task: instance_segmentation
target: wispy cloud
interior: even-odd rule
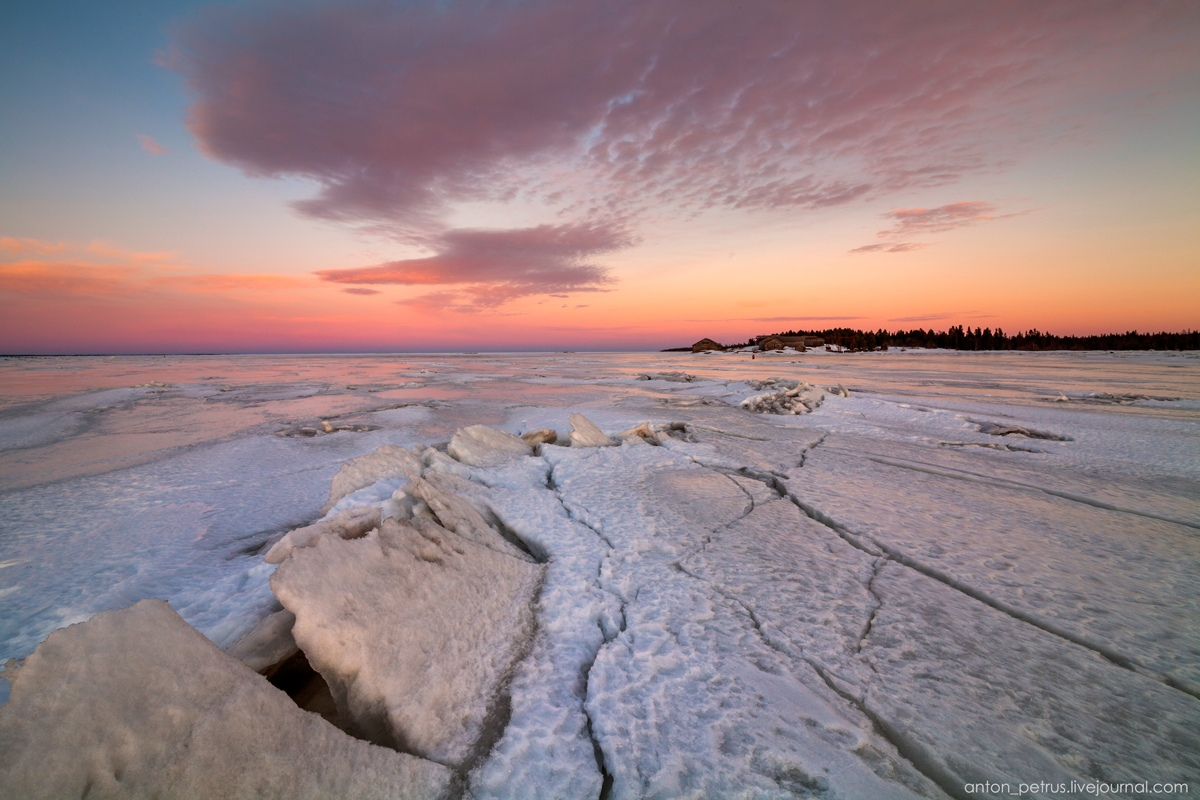
[[[67,250],[68,244],[61,242],[47,242],[43,240],[28,238],[0,237],[0,257],[9,254],[36,255],[47,255],[60,253]]]
[[[866,245],[855,248],[848,252],[853,253],[886,252],[893,253],[908,252],[926,247],[928,243],[910,242],[902,242],[888,243],[885,242]]]
[[[889,318],[888,322],[919,322],[943,320],[962,316],[961,312],[939,312],[927,314],[895,318]]]
[[[888,322],[917,322],[934,321],[952,319],[960,320],[965,319],[986,319],[995,316],[991,314],[980,314],[976,312],[960,312],[939,312],[920,315],[895,318],[888,319]]]
[[[994,204],[982,201],[960,201],[933,208],[919,208],[897,209],[883,215],[895,221],[895,226],[881,232],[877,235],[891,237],[903,237],[911,235],[943,232],[958,228],[983,222],[1015,216],[1015,213],[999,214],[997,208]]]
[[[166,146],[162,145],[149,135],[138,133],[136,137],[142,149],[147,152],[154,155],[162,155],[170,151]]]
[[[366,296],[380,294],[380,290],[363,287],[351,287],[341,290],[345,293],[349,294]]]
[[[838,316],[792,316],[721,318],[687,319],[682,321],[697,323],[740,322],[746,321],[772,323],[797,322],[833,322],[863,319],[865,317],[850,315],[840,315]]]
[[[0,237],[0,293],[47,297],[145,296],[154,294],[229,295],[252,293],[268,293],[316,285],[312,279],[290,275],[204,272],[171,263],[169,253],[135,251],[104,242],[83,244]]]
[[[1026,212],[1007,213],[1001,214],[993,203],[982,201],[960,201],[932,208],[909,208],[895,209],[882,215],[886,219],[892,220],[894,224],[889,228],[879,231],[876,235],[884,241],[853,248],[850,253],[886,252],[891,253],[907,252],[928,246],[928,242],[913,242],[908,237],[944,232],[985,222],[1017,216]]]
[[[170,260],[173,256],[171,252],[155,251],[138,251],[120,247],[104,241],[92,241],[85,244],[58,241],[54,242],[32,238],[0,237],[0,260],[7,260],[14,256],[26,257],[54,255],[93,260],[97,258],[110,261],[163,262]]]
[[[65,262],[19,261],[0,264],[0,293],[10,293],[26,295],[95,296],[115,295],[126,292],[136,276],[136,269],[132,267],[116,267],[104,265],[90,265]]]

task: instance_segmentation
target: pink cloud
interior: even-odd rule
[[[259,177],[292,176],[314,181],[320,189],[296,206],[307,215],[378,229],[436,251],[434,256],[322,276],[329,281],[481,286],[470,302],[602,284],[603,269],[547,253],[520,260],[465,247],[447,222],[457,203],[519,199],[567,225],[586,227],[615,219],[630,231],[645,214],[686,217],[721,207],[746,211],[818,209],[953,183],[965,175],[1000,169],[1027,153],[1086,133],[1095,114],[1116,112],[1099,98],[1143,102],[1147,92],[1195,69],[1194,43],[1200,30],[1200,12],[1193,3],[1015,1],[997,5],[934,0],[918,4],[879,0],[828,4],[767,0],[746,6],[719,0],[479,3],[456,0],[419,0],[398,4],[351,2],[216,7],[179,30],[165,63],[183,74],[194,96],[188,125],[207,154]],[[894,218],[897,229],[928,233],[959,218]],[[857,250],[901,252],[919,243],[893,241]]]
[[[899,237],[915,234],[944,232],[956,228],[987,221],[1015,216],[1015,214],[998,214],[996,205],[982,201],[961,201],[933,208],[896,209],[884,215],[897,223],[891,228],[880,232],[879,236]]]
[[[591,257],[629,246],[633,241],[619,226],[543,225],[532,228],[503,230],[451,230],[440,235],[431,243],[437,253],[427,257],[395,261],[368,267],[324,270],[316,273],[322,280],[338,283],[377,285],[463,285],[462,289],[449,294],[442,292],[427,295],[431,302],[445,302],[454,306],[496,307],[516,298],[530,295],[600,290],[612,282],[605,268],[589,261]]]
[[[258,294],[303,288],[312,285],[311,280],[288,275],[200,273],[180,273],[175,268],[146,265],[133,261],[123,264],[100,264],[71,261],[26,260],[0,263],[0,293],[52,297],[147,296],[165,293],[228,296],[240,293]]]
[[[945,232],[958,228],[999,219],[1014,217],[1027,212],[999,214],[996,205],[982,201],[960,201],[933,208],[919,208],[897,209],[883,214],[885,218],[893,220],[895,224],[890,228],[878,232],[877,236],[885,241],[861,246],[850,250],[850,254],[877,252],[899,253],[907,252],[929,246],[924,242],[902,241],[912,236]]]
[[[88,297],[122,294],[127,288],[137,271],[131,267],[102,266],[63,262],[21,261],[0,264],[0,293],[11,293],[25,295],[81,296]]]
[[[13,253],[44,255],[65,252],[68,248],[68,244],[60,242],[48,242],[41,240],[28,238],[0,237],[0,254]]]
[[[718,0],[665,0],[661,2],[479,4],[429,1],[394,6],[374,2],[212,10],[178,35],[170,63],[184,73],[196,97],[189,127],[209,153],[256,175],[301,175],[324,187],[300,208],[316,216],[425,225],[451,203],[533,188],[583,204],[628,206],[664,196],[679,205],[755,208],[838,204],[884,190],[947,183],[965,172],[995,167],[1031,138],[1038,138],[1060,100],[1095,96],[1114,77],[1126,85],[1155,79],[1190,46],[1180,27],[1196,28],[1199,16],[1189,4],[1013,2],[1000,6],[948,2],[913,6],[884,0],[835,4],[764,2],[747,9]],[[589,180],[549,186],[539,166],[565,158]]]
[[[852,254],[860,253],[881,252],[896,253],[913,251],[928,246],[927,243],[909,242],[897,242],[891,243],[883,242],[861,246],[848,251]]]
[[[170,152],[168,148],[158,142],[150,136],[145,134],[136,134],[136,137],[142,149],[147,152],[154,155],[161,155]]]
[[[342,289],[344,293],[356,295],[367,296],[381,294],[380,290],[373,289],[362,287],[353,287],[349,288]]]

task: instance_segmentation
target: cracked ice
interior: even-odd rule
[[[183,763],[180,786],[245,791],[368,795],[359,768],[404,796],[523,797],[968,797],[964,785],[1011,781],[1200,781],[1200,579],[1199,404],[1181,391],[1175,407],[1041,405],[1042,389],[1017,402],[932,394],[916,405],[883,366],[875,376],[806,374],[801,360],[787,377],[762,377],[717,356],[683,371],[665,356],[651,364],[600,357],[556,361],[558,386],[525,381],[521,355],[465,365],[445,356],[420,366],[438,376],[378,393],[492,381],[496,397],[394,421],[395,406],[356,411],[355,427],[330,434],[340,458],[324,457],[300,525],[263,513],[251,548],[240,537],[169,539],[141,554],[141,582],[100,587],[114,572],[77,567],[75,600],[42,617],[49,590],[20,580],[0,598],[16,613],[4,629],[7,652],[22,657],[55,626],[146,597],[164,597],[182,616],[143,604],[56,632],[30,657],[9,667],[13,698],[0,709],[0,785],[9,793],[58,793],[124,785],[157,792],[154,753],[131,757],[122,740],[163,741],[204,728],[202,759],[264,765],[259,781]],[[180,709],[175,717],[83,722],[81,707],[118,708],[137,695]],[[325,700],[275,691],[262,679],[302,656]],[[331,762],[320,774],[281,777],[264,766],[305,750],[304,736]],[[183,700],[154,642],[175,640],[200,681]],[[223,731],[211,721],[206,691],[255,698]],[[315,454],[324,442],[267,435],[240,444]],[[314,711],[300,740],[275,740],[266,731],[299,713],[296,704]],[[0,554],[5,565],[54,556],[20,537]],[[994,445],[1015,432],[1037,432],[1035,448]],[[189,638],[184,620],[227,650]],[[63,685],[70,668],[89,677]]]

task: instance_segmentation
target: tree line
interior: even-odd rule
[[[883,329],[869,331],[847,328],[833,328],[821,330],[791,330],[770,335],[781,336],[816,336],[824,339],[827,345],[835,345],[849,350],[868,351],[893,347],[938,348],[958,350],[1195,350],[1200,349],[1200,331],[1144,333],[1133,331],[1083,336],[1061,336],[1040,331],[1035,328],[1009,335],[1000,326],[995,329],[957,325],[942,331],[916,329],[890,331]],[[748,342],[730,347],[744,347],[755,343],[760,336]]]

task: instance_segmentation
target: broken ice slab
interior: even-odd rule
[[[88,621],[52,633],[20,666],[5,673],[12,684],[12,697],[0,710],[0,796],[13,798],[118,797],[444,798],[450,795],[452,773],[442,765],[357,740],[293,704],[287,696],[190,627],[162,601],[144,600],[128,609],[98,613]]]
[[[556,430],[547,428],[542,428],[523,433],[520,438],[526,443],[532,447],[536,447],[542,444],[553,444],[557,442],[558,435]]]
[[[569,418],[572,429],[570,436],[571,447],[604,447],[614,445],[618,443],[606,435],[590,420],[580,413],[572,413]]]
[[[259,673],[284,662],[299,651],[292,634],[295,619],[295,615],[285,609],[271,614],[261,620],[235,643],[224,651]]]
[[[532,445],[522,439],[502,431],[482,425],[473,425],[458,430],[450,441],[447,451],[449,455],[462,463],[477,467],[498,466],[516,457],[532,455],[533,451]]]
[[[292,634],[312,666],[328,682],[340,716],[355,735],[455,767],[463,767],[481,755],[475,750],[498,735],[500,692],[514,665],[528,647],[534,628],[533,606],[543,569],[527,558],[507,554],[425,519],[408,523],[387,518],[379,529],[355,540],[323,537],[312,547],[294,550],[272,576],[270,585],[283,606],[297,615]]]
[[[421,460],[411,451],[395,445],[383,445],[371,453],[348,460],[340,468],[331,483],[329,497],[321,513],[326,513],[334,507],[339,500],[355,491],[372,485],[383,479],[397,477],[415,477],[420,475],[422,471]]]
[[[290,531],[267,552],[263,559],[270,564],[281,564],[295,548],[312,547],[322,536],[334,536],[344,539],[357,538],[378,527],[381,521],[381,513],[379,508],[370,506],[349,509],[330,518]]]

